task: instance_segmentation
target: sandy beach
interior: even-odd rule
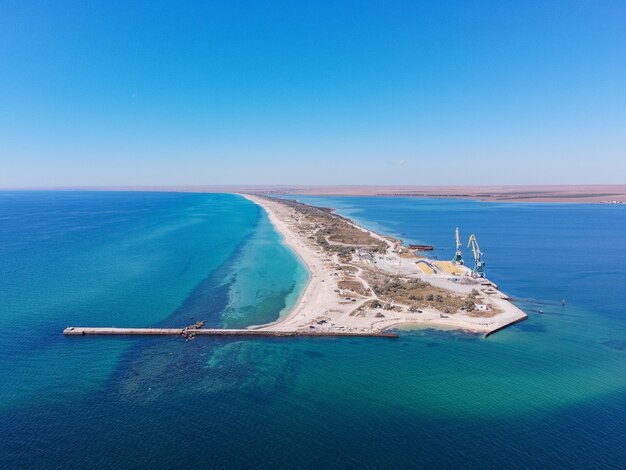
[[[309,273],[309,280],[295,307],[275,322],[255,328],[285,331],[312,331],[378,332],[393,328],[428,327],[446,329],[460,329],[483,334],[489,334],[526,318],[526,314],[507,300],[507,296],[498,290],[494,284],[484,279],[475,279],[469,276],[470,269],[461,265],[453,276],[447,273],[437,275],[424,273],[413,260],[408,260],[399,253],[392,240],[359,227],[363,231],[388,245],[389,251],[384,254],[375,255],[373,260],[362,261],[354,258],[347,268],[338,269],[343,264],[336,254],[329,255],[304,231],[302,219],[292,208],[274,200],[250,194],[241,195],[262,207],[286,244],[301,258]],[[397,273],[410,278],[419,279],[459,296],[479,292],[479,301],[491,306],[491,313],[484,315],[461,311],[446,314],[430,307],[411,312],[407,305],[395,305],[393,309],[371,308],[378,298],[369,285],[366,274],[375,266],[377,272],[392,275]],[[340,288],[341,279],[345,282],[347,269],[350,282],[361,284],[362,288],[355,292]]]

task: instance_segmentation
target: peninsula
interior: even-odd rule
[[[256,328],[284,331],[349,332],[381,332],[392,328],[418,326],[451,329],[461,329],[487,335],[526,318],[526,314],[510,302],[509,297],[499,291],[495,284],[484,278],[474,278],[470,268],[447,261],[436,261],[418,256],[400,241],[365,229],[328,209],[311,206],[291,200],[258,195],[242,195],[263,208],[287,245],[302,259],[309,272],[309,281],[296,306],[283,317],[273,323]]]
[[[272,323],[241,329],[204,329],[204,321],[184,328],[95,328],[69,327],[64,330],[64,335],[181,335],[191,340],[197,335],[280,336],[364,336],[397,337],[390,329],[427,327],[445,329],[458,329],[488,335],[527,318],[526,314],[510,302],[509,298],[487,279],[474,276],[471,269],[461,263],[428,259],[417,250],[430,247],[407,247],[399,240],[370,231],[337,214],[331,209],[307,205],[293,200],[262,195],[240,194],[265,210],[271,222],[287,244],[300,258],[308,270],[309,280],[295,307]]]

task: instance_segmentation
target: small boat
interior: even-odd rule
[[[539,314],[543,314],[544,312],[544,311],[540,309],[537,311]]]

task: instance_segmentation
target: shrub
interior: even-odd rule
[[[476,308],[476,305],[474,301],[470,299],[466,299],[463,304],[462,308],[466,310],[471,312],[472,311]]]

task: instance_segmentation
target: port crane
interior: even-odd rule
[[[457,264],[464,265],[464,261],[462,257],[462,253],[461,248],[462,248],[462,244],[460,240],[459,231],[458,227],[456,227],[456,253],[453,259],[452,260],[453,263]]]
[[[473,252],[475,263],[474,269],[472,271],[472,275],[476,277],[485,278],[484,264],[485,264],[482,258],[483,253],[481,252],[476,238],[474,234],[471,234],[468,243],[468,248],[471,246]]]

